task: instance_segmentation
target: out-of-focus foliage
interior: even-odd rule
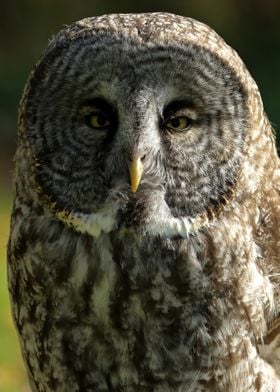
[[[266,111],[273,124],[280,129],[280,22],[280,0],[137,0],[0,0],[0,174],[1,178],[0,185],[0,392],[27,391],[15,332],[10,318],[6,283],[5,250],[8,234],[8,216],[11,203],[10,199],[12,160],[16,142],[16,128],[17,108],[24,85],[33,65],[38,59],[51,37],[64,26],[84,17],[106,13],[123,12],[167,11],[195,18],[210,25],[232,46],[237,50],[257,82],[262,94]]]
[[[11,205],[11,201],[10,194],[5,191],[5,183],[0,181],[1,192],[0,213],[0,392],[26,392],[28,391],[26,378],[21,357],[19,353],[19,347],[14,326],[12,321],[8,299],[8,293],[6,279],[6,250],[7,234],[9,226],[9,217]]]

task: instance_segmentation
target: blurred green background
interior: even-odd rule
[[[237,50],[257,82],[263,97],[264,104],[270,120],[276,129],[280,124],[279,102],[280,98],[280,0],[274,0],[144,0],[138,1],[116,0],[0,0],[0,194],[0,392],[28,392],[28,388],[19,351],[16,335],[10,316],[6,280],[6,245],[8,237],[9,217],[11,205],[12,159],[16,144],[16,132],[17,108],[25,82],[33,65],[48,42],[49,38],[64,26],[84,17],[106,13],[121,12],[166,11],[196,18],[210,25],[232,46]]]

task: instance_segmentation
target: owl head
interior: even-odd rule
[[[192,19],[163,13],[110,15],[84,19],[61,31],[52,41],[31,75],[23,98],[19,124],[20,132],[19,142],[27,153],[40,202],[57,218],[78,229],[98,236],[99,232],[123,228],[164,235],[187,235],[215,217],[233,197],[239,197],[248,191],[249,185],[240,186],[240,181],[246,184],[244,167],[256,170],[248,157],[252,155],[251,140],[261,133],[259,119],[263,112],[261,100],[256,86],[237,54],[210,28]],[[257,111],[252,113],[253,103]],[[235,191],[241,188],[238,196]]]

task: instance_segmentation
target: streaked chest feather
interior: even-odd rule
[[[115,389],[119,385],[145,388],[167,382],[171,385],[210,382],[211,372],[196,372],[198,368],[208,370],[230,355],[242,359],[242,342],[254,338],[248,331],[255,325],[255,335],[261,336],[264,328],[263,313],[268,304],[267,297],[273,302],[272,286],[255,263],[258,256],[257,247],[247,246],[244,232],[244,247],[235,248],[216,246],[212,236],[203,234],[186,240],[138,239],[134,237],[119,237],[116,233],[109,235],[102,234],[98,239],[94,240],[88,236],[69,236],[69,231],[65,230],[57,241],[51,243],[37,241],[37,256],[26,257],[22,284],[22,303],[15,312],[19,327],[30,346],[27,351],[39,361],[38,367],[47,367],[50,359],[53,367],[67,364],[67,370],[77,374],[81,371],[90,374],[95,367],[110,375],[110,382]],[[53,259],[45,264],[43,255],[47,248]],[[240,234],[236,228],[232,232],[232,242]],[[32,293],[25,288],[32,282]],[[60,374],[62,384],[68,376]],[[65,244],[62,253],[61,240]]]

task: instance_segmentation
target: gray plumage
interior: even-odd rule
[[[163,13],[148,14],[110,15],[85,19],[61,31],[52,41],[31,75],[21,102],[15,176],[15,194],[8,251],[8,272],[13,314],[32,389],[37,392],[90,391],[220,391],[280,391],[278,371],[279,253],[279,164],[272,130],[265,114],[257,87],[237,54],[210,28],[192,19]]]

